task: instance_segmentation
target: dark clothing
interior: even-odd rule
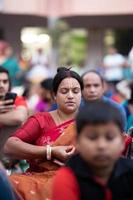
[[[74,155],[67,163],[66,166],[71,169],[76,178],[77,181],[80,189],[80,199],[83,200],[133,200],[133,161],[122,158],[120,158],[117,162],[110,178],[107,184],[108,185],[103,185],[97,182],[87,163],[78,155]]]
[[[1,169],[0,172],[0,200],[16,200],[19,198],[17,197],[16,196],[14,192],[13,189],[10,184],[7,178],[6,174],[4,174],[4,173]]]

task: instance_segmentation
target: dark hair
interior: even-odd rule
[[[83,81],[84,76],[90,73],[94,73],[94,74],[98,75],[98,76],[100,79],[102,83],[103,84],[105,80],[104,79],[100,72],[99,72],[96,70],[92,70],[94,69],[90,70],[89,70],[84,73],[83,74],[81,77]]]
[[[47,90],[52,91],[53,89],[53,79],[51,78],[46,78],[48,79],[43,80],[40,84],[41,87]]]
[[[0,73],[6,73],[8,76],[9,78],[9,74],[8,69],[7,71],[4,67],[0,66]]]
[[[81,78],[77,72],[76,74],[76,72],[64,67],[61,67],[57,69],[57,74],[55,76],[53,80],[53,91],[56,95],[59,86],[62,80],[69,77],[75,78],[79,83],[82,91],[83,87],[83,83]]]
[[[80,108],[77,116],[76,121],[77,133],[80,134],[80,133],[85,126],[91,124],[89,125],[105,124],[111,122],[115,123],[119,128],[122,133],[124,130],[124,124],[123,117],[120,111],[117,107],[113,105],[109,102],[105,102],[104,100],[96,100],[98,101],[90,102],[84,106]]]
[[[9,83],[9,91],[11,88],[11,81],[9,75],[9,71],[3,67],[1,65],[0,67],[0,73],[6,73],[8,77]]]

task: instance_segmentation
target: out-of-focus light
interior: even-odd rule
[[[49,35],[45,34],[41,34],[37,36],[37,42],[42,43],[47,43],[48,42],[50,38]]]
[[[45,34],[35,35],[37,34],[29,33],[25,33],[27,34],[23,34],[21,37],[21,41],[24,43],[30,44],[35,43],[47,43],[48,42],[50,38],[49,35]]]
[[[21,41],[24,43],[27,43],[28,44],[36,42],[36,37],[38,37],[34,34],[30,33],[25,33],[27,34],[23,34],[21,37]]]

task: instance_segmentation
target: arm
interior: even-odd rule
[[[38,139],[42,132],[40,125],[35,116],[32,116],[25,122],[23,126],[22,126],[14,133],[13,137],[10,137],[5,144],[4,149],[5,153],[15,158],[24,159],[30,159],[39,157],[44,158],[45,156],[45,147],[41,147],[33,145],[31,145],[36,143],[34,142]]]
[[[13,104],[9,105],[7,105],[13,101],[11,100],[5,100],[0,102],[0,124],[6,125],[8,126],[12,126],[19,125],[26,120],[28,113],[27,106],[26,102],[24,98],[20,96],[17,96],[15,100],[15,103],[12,105]]]
[[[19,159],[41,159],[46,160],[46,156],[47,148],[46,146],[39,146],[33,145],[23,141],[16,137],[10,137],[7,141],[4,147],[4,153],[12,157],[12,158]],[[55,146],[57,147],[52,147],[52,157],[54,161],[54,158],[58,159],[62,161],[64,161],[71,157],[75,150],[76,149],[71,146]]]
[[[79,191],[79,187],[76,179],[73,173],[69,168],[65,167],[64,167],[59,170],[58,171],[54,179],[53,183],[52,196],[52,200],[79,200],[80,198]]]
[[[18,138],[16,137],[10,137],[7,141],[4,147],[4,152],[13,158],[18,159],[44,159],[46,155],[46,147],[42,146],[38,146],[34,145],[24,142]]]
[[[12,126],[17,125],[19,125],[26,120],[28,114],[27,112],[27,108],[23,106],[19,106],[13,109],[8,112],[4,113],[0,113],[0,124]]]
[[[33,116],[29,118],[24,125],[17,130],[13,137],[10,137],[7,141],[4,147],[4,149],[5,153],[15,158],[24,159],[34,159],[36,158],[41,159],[45,159],[46,157],[46,147],[44,146],[39,146],[33,145],[38,138],[39,138],[42,133],[42,130],[38,121],[35,116]],[[75,149],[73,146],[55,146],[57,147],[52,147],[52,157],[53,159],[56,158],[63,161],[67,159],[74,153]]]

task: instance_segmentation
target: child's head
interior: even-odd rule
[[[123,122],[123,118],[119,110],[113,105],[107,102],[101,101],[97,101],[93,102],[89,102],[87,106],[81,108],[77,116],[76,122],[77,130],[77,148],[80,154],[86,162],[87,161],[92,167],[99,168],[104,168],[114,164],[119,157],[124,148],[124,143],[122,133],[124,129]]]

